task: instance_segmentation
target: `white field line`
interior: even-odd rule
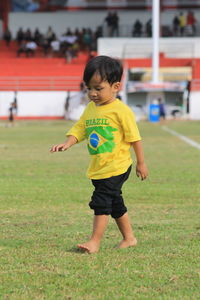
[[[192,146],[200,150],[200,144],[185,136],[180,134],[175,131],[164,126],[162,126],[162,129],[177,137],[185,142],[191,146]]]

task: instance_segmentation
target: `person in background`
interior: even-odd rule
[[[161,98],[158,98],[159,111],[160,121],[162,122],[166,119],[166,115],[165,106]]]
[[[33,35],[33,39],[37,45],[39,45],[42,34],[40,32],[38,28],[36,28],[34,34]]]
[[[50,44],[55,38],[55,34],[51,26],[49,26],[46,34],[45,37],[47,40],[49,44],[50,46]]]
[[[178,16],[176,14],[173,19],[173,25],[172,23],[173,29],[173,34],[174,36],[178,36],[179,34],[180,21]]]
[[[140,20],[138,19],[137,19],[134,24],[133,27],[132,36],[135,37],[141,37],[142,33],[142,28],[143,26]]]
[[[55,38],[52,42],[51,40],[50,47],[51,45],[51,50],[53,57],[56,56],[57,58],[60,54],[60,41]]]
[[[33,37],[32,38],[32,33],[29,27],[24,34],[24,38],[27,42],[32,41]]]
[[[9,28],[6,28],[5,32],[4,33],[3,38],[5,41],[8,48],[10,45],[10,44],[12,37],[11,30],[10,32]]]
[[[15,106],[13,102],[11,103],[10,104],[8,118],[9,125],[7,126],[12,126],[10,127],[14,126],[14,114]]]
[[[152,19],[151,18],[146,22],[145,27],[147,37],[152,37]]]
[[[106,22],[107,26],[107,34],[110,38],[112,35],[112,12],[108,12],[108,13],[105,19],[103,20]]]
[[[112,20],[111,24],[112,22],[111,28],[112,26],[111,31],[111,35],[112,37],[117,36],[118,38],[119,34],[119,17],[117,12],[113,12],[112,15]]]
[[[23,30],[21,26],[17,32],[16,36],[16,40],[18,44],[19,46],[25,38],[25,35]]]
[[[195,17],[193,12],[191,11],[189,11],[187,15],[187,26],[189,30],[189,31],[193,37],[196,33],[196,25],[197,21]]]
[[[50,50],[50,46],[48,40],[43,36],[40,42],[40,44],[42,48],[44,57],[47,57],[49,54]]]
[[[37,48],[37,45],[33,40],[26,43],[26,56],[28,57],[33,56],[31,57],[35,56],[35,52]]]
[[[180,12],[179,18],[179,22],[180,34],[182,36],[184,36],[185,32],[186,22],[186,18],[184,14],[182,13],[184,12]]]
[[[69,118],[69,109],[70,95],[70,91],[67,91],[67,95],[65,100],[64,111],[64,116],[65,120],[68,120]]]
[[[17,95],[17,91],[15,91],[14,94],[13,107],[15,111],[15,116],[17,114],[18,110],[18,106]]]
[[[26,55],[26,49],[27,51],[26,45],[27,43],[24,39],[20,44],[18,49],[17,52],[17,57],[20,57],[22,53],[25,53]]]

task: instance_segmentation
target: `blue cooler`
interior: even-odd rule
[[[159,109],[159,105],[157,104],[150,104],[149,109],[149,121],[152,122],[159,122],[160,116]]]

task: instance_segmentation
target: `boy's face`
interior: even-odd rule
[[[116,99],[116,95],[120,88],[120,82],[116,82],[111,85],[107,82],[109,81],[102,81],[102,80],[99,74],[94,74],[89,83],[87,87],[88,96],[90,101],[92,101],[97,105],[104,105],[108,104],[112,102]]]

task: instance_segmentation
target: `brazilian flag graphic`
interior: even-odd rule
[[[86,133],[88,141],[88,149],[90,154],[93,155],[101,153],[112,152],[115,146],[113,132],[118,130],[110,126],[103,127],[101,126],[94,126],[96,127],[92,127],[86,128]]]

